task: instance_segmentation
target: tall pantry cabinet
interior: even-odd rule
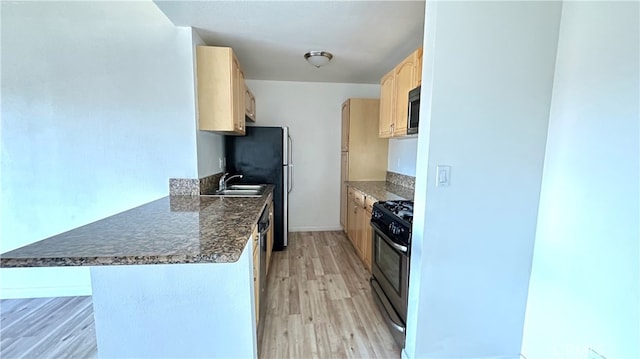
[[[346,230],[347,218],[347,190],[345,181],[385,180],[387,168],[388,146],[388,139],[379,138],[379,114],[380,104],[378,99],[357,99],[353,98],[345,101],[342,105],[341,166],[340,223]]]

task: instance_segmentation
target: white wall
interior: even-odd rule
[[[388,171],[389,171],[415,177],[416,173],[417,145],[417,137],[405,137],[407,138],[389,139],[388,160]]]
[[[563,8],[549,128],[532,272],[528,299],[522,353],[529,359],[587,359],[589,347],[607,358],[628,359],[640,358],[640,339],[639,182],[639,102],[640,70],[639,2],[564,2]]]
[[[8,251],[167,195],[169,177],[192,178],[197,177],[196,144],[193,115],[192,50],[191,30],[175,28],[151,2],[2,2],[2,100],[1,206],[2,210],[0,252]],[[45,269],[2,269],[1,297],[90,294],[88,268]]]
[[[417,168],[407,338],[404,355],[411,358],[519,358],[528,282],[535,231],[561,6],[559,2],[427,2],[426,6],[422,104],[417,163],[426,164]],[[435,167],[439,164],[451,166],[451,186],[435,187]]]
[[[339,222],[341,104],[348,98],[379,98],[379,85],[326,83],[293,82],[246,80],[247,84],[254,94],[256,99],[257,126],[289,126],[294,148],[293,160],[294,166],[294,187],[290,195],[289,223],[291,231],[336,230],[341,229]]]
[[[220,166],[220,159],[224,159],[224,144],[222,135],[207,131],[203,131],[197,130],[196,136],[197,146],[197,153],[198,177],[200,178],[221,172],[225,169]],[[196,60],[196,46],[202,45],[206,45],[194,29],[192,27],[193,55],[193,84],[194,112],[195,128],[198,129],[197,117],[195,112],[197,108],[197,78],[196,73],[197,69]]]

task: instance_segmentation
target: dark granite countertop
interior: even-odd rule
[[[238,260],[247,243],[263,209],[272,197],[273,186],[269,186],[262,197],[245,198],[236,197],[168,196],[132,209],[0,255],[0,267],[33,267],[156,264],[185,263],[217,263],[234,262]]]
[[[384,181],[347,181],[346,184],[359,190],[367,195],[372,197],[379,201],[386,200],[397,200],[399,199],[412,200],[414,196],[414,189],[397,185]]]

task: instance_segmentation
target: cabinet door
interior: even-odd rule
[[[244,91],[244,99],[245,115],[247,119],[252,121],[255,122],[255,99],[253,95],[245,83],[244,86],[245,90]]]
[[[360,204],[356,203],[355,205],[356,219],[356,230],[355,237],[356,235],[355,243],[356,251],[361,260],[363,260],[364,255],[363,251],[365,231],[364,223],[365,213],[364,208]]]
[[[342,120],[341,141],[341,151],[344,152],[349,151],[349,139],[350,117],[350,101],[348,100],[342,104],[342,117],[341,115]]]
[[[255,96],[250,91],[251,99],[251,112],[253,120],[256,121],[256,105]]]
[[[341,190],[340,195],[340,224],[342,225],[345,232],[347,231],[347,195],[347,187],[345,183],[347,179],[348,173],[348,152],[341,152],[341,175],[340,186]]]
[[[408,57],[395,68],[395,111],[393,131],[393,136],[403,136],[407,135],[408,109],[408,92],[414,88],[415,66],[415,53]]]
[[[363,243],[362,249],[363,261],[365,266],[369,272],[371,272],[372,256],[372,229],[370,223],[371,216],[371,212],[368,208],[364,210],[364,221],[363,223],[364,227],[362,243]]]
[[[347,211],[347,235],[350,240],[355,248],[356,226],[356,213],[355,209],[356,209],[355,201],[353,189],[348,187]]]
[[[269,207],[269,221],[271,225],[267,234],[267,245],[266,262],[267,260],[266,266],[266,270],[267,274],[268,274],[270,266],[270,258],[272,253],[274,234],[274,225],[275,227],[274,219],[273,202],[270,202]]]
[[[240,68],[238,60],[234,56],[232,62],[232,70],[235,75],[235,80],[233,83],[233,92],[235,96],[232,100],[234,109],[233,113],[234,125],[234,129],[237,134],[245,135],[245,108],[244,97],[245,91],[244,76]]]
[[[381,79],[380,109],[379,114],[380,118],[379,125],[379,137],[386,138],[391,137],[393,133],[392,124],[393,124],[394,108],[394,71],[391,71]]]
[[[422,74],[423,56],[423,49],[422,47],[418,49],[417,49],[415,53],[416,55],[416,61],[415,70],[414,83],[413,88],[415,88],[421,85]]]

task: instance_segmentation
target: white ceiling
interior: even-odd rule
[[[159,9],[177,26],[192,26],[208,45],[233,47],[247,79],[295,81],[361,83],[379,83],[380,78],[415,49],[422,45],[425,1],[202,1],[173,1],[153,0]],[[334,59],[318,70],[306,62],[302,56],[309,50],[323,50],[333,53]]]

